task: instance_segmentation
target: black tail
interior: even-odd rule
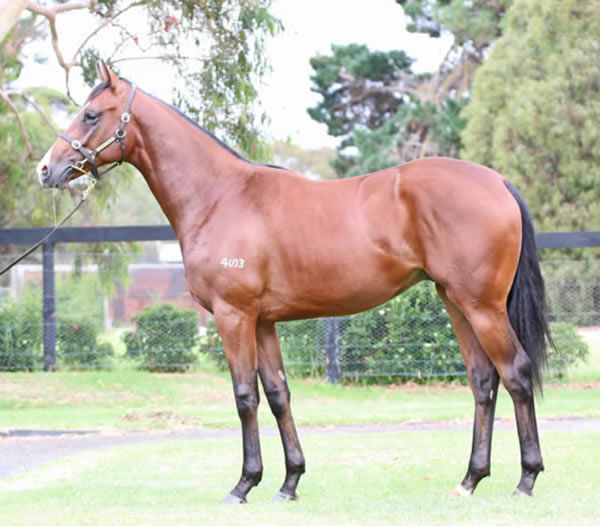
[[[521,211],[522,225],[522,243],[520,256],[516,273],[508,299],[508,312],[510,321],[518,339],[531,361],[532,367],[532,375],[534,387],[538,392],[542,393],[542,373],[547,361],[546,347],[548,342],[554,348],[550,329],[546,316],[546,305],[544,281],[539,266],[535,236],[532,219],[524,199],[514,185],[505,180],[504,184],[517,202]]]

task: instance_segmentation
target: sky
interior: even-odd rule
[[[267,42],[266,50],[273,70],[258,87],[260,105],[271,121],[266,133],[273,140],[288,140],[305,148],[334,147],[338,140],[327,135],[325,126],[312,120],[305,109],[318,103],[319,96],[311,91],[309,58],[317,54],[330,54],[332,44],[365,43],[370,49],[386,51],[400,48],[417,61],[412,68],[417,71],[432,71],[436,69],[451,44],[448,38],[432,39],[426,36],[407,33],[402,8],[393,0],[274,0],[271,13],[281,19],[285,30]],[[168,72],[161,72],[160,64],[143,61],[121,63],[121,73],[147,91],[170,102],[173,82]],[[53,54],[45,65],[27,62],[19,81],[22,86],[45,85],[64,91],[64,74],[57,63]],[[73,54],[84,34],[72,28],[90,26],[89,14],[77,13],[58,18],[61,47],[67,59]],[[90,90],[74,74],[70,86],[76,100],[83,101]],[[31,54],[48,55],[48,41],[30,49]]]

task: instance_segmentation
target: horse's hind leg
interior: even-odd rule
[[[491,444],[495,409],[499,380],[498,374],[494,366],[482,348],[469,322],[460,310],[449,300],[443,287],[436,285],[438,293],[444,302],[452,321],[457,340],[466,364],[471,387],[475,401],[475,409],[472,448],[467,472],[464,478],[454,491],[461,495],[471,495],[482,478],[489,476],[491,463]]]
[[[245,503],[248,492],[259,483],[262,477],[262,461],[260,447],[257,414],[259,399],[257,375],[256,316],[236,310],[228,306],[222,306],[219,310],[215,309],[215,321],[223,342],[224,349],[231,373],[236,404],[241,423],[243,443],[243,464],[241,476],[237,484],[224,501],[230,503]]]
[[[515,495],[531,495],[538,473],[544,469],[539,442],[534,403],[531,360],[523,349],[510,324],[505,308],[484,306],[481,305],[466,314],[482,346],[496,367],[502,381],[513,401],[521,452],[522,475],[516,490]]]
[[[258,359],[258,370],[264,390],[272,412],[276,419],[283,445],[285,457],[286,475],[283,485],[274,500],[297,500],[296,490],[300,477],[305,472],[305,462],[290,409],[290,393],[287,383],[275,323],[259,323],[257,327]]]

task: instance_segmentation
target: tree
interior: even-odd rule
[[[600,30],[595,22],[600,15],[600,5],[596,2],[577,2],[573,0],[516,0],[507,14],[504,35],[496,43],[484,65],[478,70],[473,87],[473,101],[464,112],[469,122],[463,134],[464,145],[463,157],[488,165],[503,173],[520,188],[531,208],[537,228],[541,230],[588,230],[600,227],[600,186],[598,182],[598,167],[600,163],[600,66],[594,59],[598,53]]]
[[[371,51],[364,45],[352,44],[347,46],[332,46],[332,56],[318,56],[311,58],[310,63],[315,72],[311,79],[313,83],[312,90],[321,95],[323,99],[316,107],[308,109],[308,113],[314,120],[326,124],[330,135],[347,137],[356,126],[375,129],[395,115],[399,106],[403,103],[402,92],[413,89],[414,82],[410,68],[412,61],[403,51],[393,51],[389,52]]]
[[[313,88],[323,99],[313,108],[307,109],[312,118],[327,125],[330,134],[342,138],[338,148],[338,156],[332,164],[338,176],[346,177],[378,169],[426,155],[443,154],[456,157],[460,146],[460,132],[464,124],[459,112],[464,104],[462,99],[457,100],[446,93],[431,96],[432,75],[416,75],[410,70],[413,60],[402,51],[383,52],[370,50],[364,45],[353,44],[348,46],[332,46],[333,56],[318,56],[311,59],[311,64],[316,73],[311,77]]]
[[[460,134],[465,123],[460,111],[468,103],[473,72],[483,61],[490,44],[501,34],[502,20],[512,0],[476,0],[469,2],[454,0],[397,0],[409,19],[408,30],[418,32],[424,32],[435,38],[447,31],[454,36],[454,42],[438,70],[434,74],[416,75],[410,70],[413,60],[400,50],[386,53],[369,51],[364,45],[332,46],[333,56],[312,58],[311,64],[316,73],[311,77],[314,90],[324,98],[317,106],[308,110],[314,119],[327,124],[330,134],[341,137],[337,160],[333,161],[337,176],[350,176],[372,169],[377,169],[428,155],[442,155],[457,157],[462,146]],[[401,57],[401,62],[393,57]]]
[[[32,175],[34,165],[54,139],[55,127],[48,115],[58,108],[64,111],[73,110],[69,87],[74,71],[80,71],[85,82],[95,84],[94,63],[101,56],[115,69],[124,67],[128,61],[154,59],[172,65],[176,88],[173,102],[204,125],[254,159],[264,159],[269,153],[260,138],[260,128],[263,117],[256,112],[254,104],[256,97],[255,85],[267,68],[263,47],[265,39],[279,30],[282,24],[268,12],[272,0],[206,0],[199,2],[188,0],[57,0],[45,2],[29,2],[24,13],[3,41],[0,56],[0,172],[1,203],[0,226],[23,224],[37,223],[42,215],[39,210],[52,210],[51,193],[29,192],[37,183]],[[15,83],[27,58],[28,44],[43,38],[50,34],[51,50],[65,74],[65,95],[51,90],[15,89]],[[68,27],[80,34],[80,44],[72,56],[67,56],[57,21],[73,12],[89,13],[89,24]],[[103,182],[99,204],[103,208],[109,194],[115,194],[110,185],[121,184],[122,176],[108,178]],[[59,211],[70,203],[58,198]]]

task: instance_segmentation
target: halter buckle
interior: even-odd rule
[[[124,112],[121,117],[121,121],[124,123],[128,123],[129,122],[131,118],[129,113],[128,112]]]
[[[70,166],[77,170],[83,174],[87,173],[86,172],[84,169],[84,167],[87,161],[87,159],[83,159],[79,161],[78,161]]]
[[[126,135],[126,133],[125,129],[118,128],[115,132],[115,137],[120,140],[124,139]]]

